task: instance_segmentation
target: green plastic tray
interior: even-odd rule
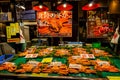
[[[120,72],[116,73],[112,72],[101,72],[101,74],[103,78],[107,78],[107,76],[120,76]]]
[[[84,77],[92,78],[96,78],[100,77],[96,74],[92,74],[82,73],[79,73],[75,74],[68,74],[68,76],[72,76],[79,77]]]

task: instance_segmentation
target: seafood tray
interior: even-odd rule
[[[57,75],[58,76],[77,77],[95,78],[105,78],[108,76],[120,76],[120,58],[116,58],[116,57],[111,55],[108,51],[110,51],[106,48],[97,49],[95,48],[79,48],[75,47],[71,48],[70,47],[60,48],[59,47],[55,48],[48,48],[44,47],[46,48],[39,48],[39,50],[38,51],[34,51],[34,53],[31,53],[32,54],[39,54],[39,56],[35,58],[25,58],[25,55],[30,53],[26,52],[22,53],[18,56],[16,56],[10,61],[13,63],[15,63],[15,65],[9,64],[10,65],[9,68],[5,68],[5,69],[0,71],[0,73],[8,73],[19,74],[19,73],[31,75],[34,73],[38,74],[43,73],[47,73],[49,77],[50,76],[56,76],[57,79]],[[47,62],[43,63],[44,58],[52,58],[51,62]],[[2,65],[1,67],[0,65],[0,69],[2,69],[4,65]],[[30,65],[26,63],[30,62],[31,61]],[[36,62],[34,64],[34,66],[32,62]],[[37,50],[36,48],[35,50]],[[10,71],[7,71],[8,70]]]

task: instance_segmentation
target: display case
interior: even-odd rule
[[[25,51],[18,54],[10,61],[8,62],[6,62],[0,65],[0,77],[4,79],[5,78],[13,79],[14,76],[14,79],[31,79],[32,77],[32,80],[35,79],[56,79],[58,80],[68,79],[76,80],[74,79],[83,80],[107,80],[112,77],[118,76],[119,78],[120,74],[120,64],[119,66],[120,58],[117,56],[113,55],[114,52],[110,51],[112,50],[106,47],[97,47],[97,48],[93,46],[69,46],[69,48],[66,44],[66,46],[32,46]],[[7,66],[8,65],[10,66]]]

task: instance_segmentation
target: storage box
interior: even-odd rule
[[[92,45],[93,48],[100,48],[101,46],[101,42],[93,42]]]
[[[0,64],[1,64],[12,59],[14,56],[13,54],[3,54],[5,55],[1,55],[0,58]]]

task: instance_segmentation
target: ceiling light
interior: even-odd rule
[[[57,10],[62,10],[60,11],[64,10],[68,11],[66,10],[70,10],[74,7],[72,5],[66,2],[63,2],[57,6]]]
[[[92,2],[88,4],[87,4],[82,7],[82,10],[92,10],[96,9],[100,7],[100,5],[101,4]]]
[[[94,3],[89,3],[89,7],[91,7],[93,4]]]
[[[25,6],[23,2],[20,3],[16,5],[17,8],[25,10]]]
[[[39,5],[39,8],[43,8],[42,5]]]
[[[34,6],[33,5],[33,10],[38,11],[46,11],[50,9],[44,4],[40,2],[39,3]]]
[[[66,8],[67,6],[66,2],[65,4],[64,2],[63,7]]]

